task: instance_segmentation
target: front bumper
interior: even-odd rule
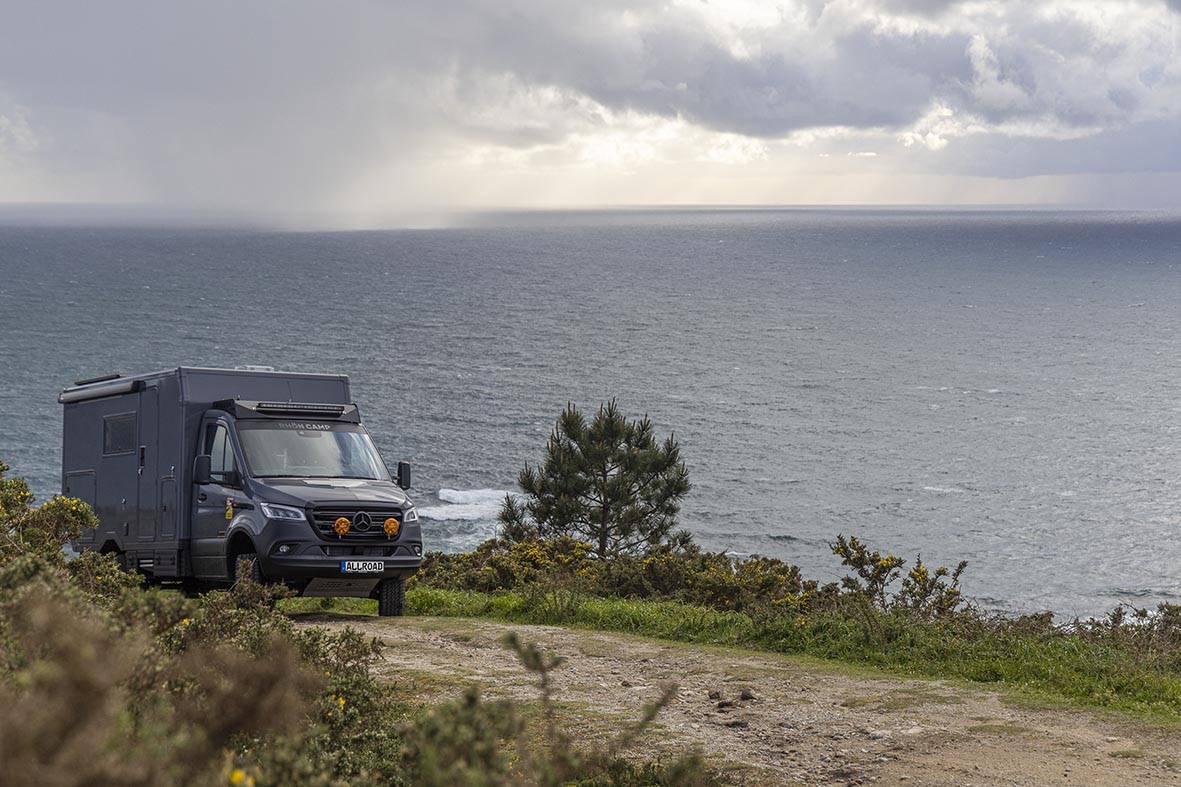
[[[389,579],[409,577],[420,568],[422,560],[421,556],[412,554],[398,554],[387,556],[331,556],[308,554],[272,555],[260,558],[261,570],[268,579],[296,582],[320,578],[338,579],[342,578]],[[379,561],[384,563],[384,571],[362,574],[345,574],[341,567],[344,560]]]
[[[262,572],[267,579],[286,583],[302,591],[312,580],[366,579],[374,581],[410,577],[421,566],[423,549],[421,531],[417,523],[408,524],[396,538],[356,538],[329,540],[319,536],[306,522],[285,522],[269,519],[254,539]],[[385,568],[379,573],[345,574],[340,565],[346,561],[381,561]]]

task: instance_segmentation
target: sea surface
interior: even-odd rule
[[[680,522],[710,548],[783,557],[823,580],[841,573],[828,545],[838,533],[857,534],[882,549],[940,564],[967,559],[966,592],[993,608],[1097,615],[1120,603],[1148,605],[1181,597],[1181,217],[1131,213],[705,209],[701,210],[484,214],[438,229],[361,232],[299,232],[246,229],[34,226],[0,220],[0,456],[44,498],[58,490],[61,412],[55,395],[72,380],[112,371],[137,372],[179,365],[267,364],[281,369],[348,372],[364,418],[388,462],[411,460],[429,548],[463,550],[494,534],[496,508],[525,462],[538,460],[556,415],[569,401],[589,410],[614,397],[629,415],[649,414],[661,433],[676,432],[693,482]]]

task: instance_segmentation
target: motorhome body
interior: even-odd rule
[[[91,504],[100,526],[83,534],[75,547],[115,553],[123,563],[157,581],[192,587],[233,582],[240,557],[253,558],[252,569],[262,580],[282,582],[305,594],[377,597],[382,614],[401,614],[404,582],[421,564],[422,542],[417,513],[404,488],[409,486],[409,465],[399,462],[397,479],[392,478],[362,424],[345,375],[276,372],[264,369],[179,368],[135,376],[114,375],[81,381],[63,390],[63,493]]]

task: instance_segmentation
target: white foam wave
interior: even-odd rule
[[[448,489],[440,489],[436,495],[444,505],[419,507],[420,517],[437,521],[456,521],[489,520],[495,519],[508,492],[504,490],[488,489],[462,490]]]
[[[437,497],[444,502],[456,504],[476,504],[493,502],[499,505],[503,500],[508,491],[495,489],[483,489],[461,490],[443,488],[438,491]]]

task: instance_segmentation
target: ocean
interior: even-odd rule
[[[113,371],[138,372],[180,365],[264,364],[287,370],[348,372],[363,417],[388,463],[411,460],[428,549],[463,550],[494,534],[496,509],[524,462],[538,460],[554,420],[569,401],[589,410],[614,397],[629,415],[650,415],[661,434],[675,431],[693,482],[680,522],[710,549],[781,557],[824,580],[841,574],[828,545],[838,533],[855,534],[881,549],[938,564],[968,560],[965,591],[988,607],[1013,611],[1049,609],[1066,616],[1100,614],[1118,604],[1181,600],[1181,217],[1160,214],[1016,211],[688,209],[485,214],[462,217],[446,228],[355,232],[295,232],[244,228],[60,226],[0,222],[0,456],[44,498],[59,489],[61,415],[56,393],[75,379]]]

